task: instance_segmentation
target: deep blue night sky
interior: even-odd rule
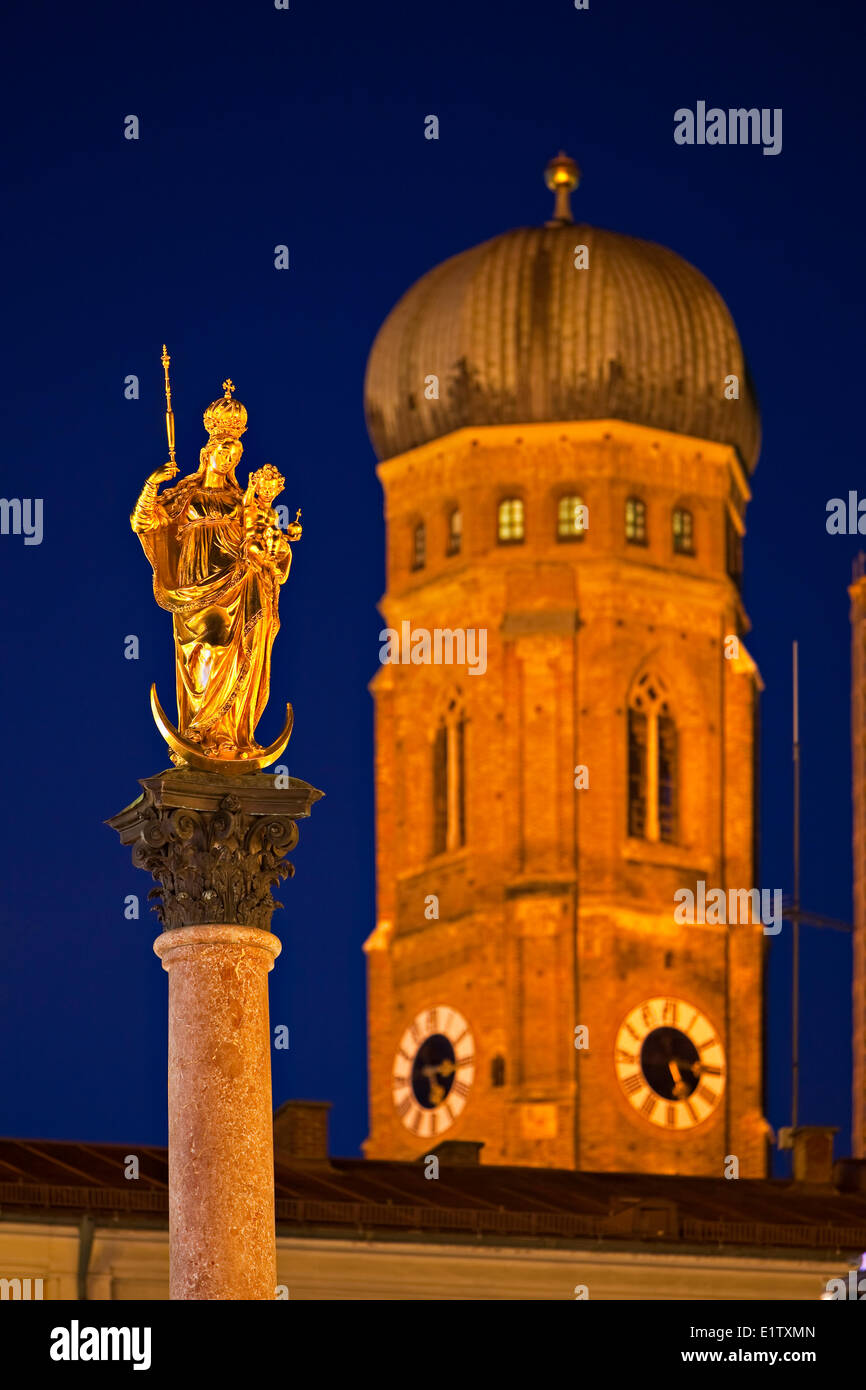
[[[862,175],[862,17],[857,8],[784,3],[600,0],[578,13],[571,0],[315,3],[210,5],[23,5],[6,21],[4,287],[7,305],[2,496],[44,498],[44,543],[0,536],[5,653],[2,919],[0,923],[0,1130],[4,1135],[164,1143],[167,980],[150,948],[158,926],[143,903],[150,884],[103,822],[137,795],[137,781],[168,764],[147,703],[153,678],[168,706],[173,685],[170,618],[153,603],[150,569],[126,519],[146,475],[165,458],[160,344],[169,343],[182,473],[197,466],[202,411],[230,374],[251,416],[240,476],[269,459],[288,476],[283,503],[303,507],[305,529],[282,600],[270,706],[258,732],[269,742],[287,697],[296,709],[289,768],[328,793],[302,828],[295,873],[273,922],[285,946],[271,979],[272,1021],[290,1026],[291,1051],[274,1054],[274,1096],[332,1099],[332,1149],[353,1155],[366,1134],[364,941],[374,922],[371,697],[384,575],[381,495],[362,413],[364,361],[377,328],[402,291],[436,262],[512,226],[543,223],[552,202],[541,181],[545,162],[562,147],[583,166],[573,210],[578,219],[666,244],[697,265],[719,289],[736,319],[762,402],[764,437],[745,544],[745,599],[755,628],[748,642],[763,674],[761,885],[791,889],[790,641],[801,641],[804,901],[846,920],[851,913],[848,578],[858,540],[825,533],[825,502],[862,484],[862,229],[849,204]],[[840,1125],[837,1154],[849,1151],[850,943],[844,935],[804,930],[802,1122]],[[677,147],[673,111],[697,104],[783,108],[783,153],[766,158],[757,147]],[[769,1118],[776,1127],[789,1119],[789,929],[772,943]],[[141,896],[142,921],[123,920],[126,894]],[[291,269],[274,270],[275,244],[290,246]],[[423,139],[426,114],[440,116],[439,142]],[[140,660],[124,660],[125,635],[140,636]],[[140,377],[141,400],[124,400],[124,377]],[[140,140],[123,139],[126,115],[140,117]]]

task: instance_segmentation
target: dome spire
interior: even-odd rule
[[[573,224],[573,218],[570,206],[570,194],[579,184],[581,172],[575,161],[561,151],[558,155],[547,164],[544,175],[546,186],[555,193],[555,201],[552,219],[545,223],[548,228]]]

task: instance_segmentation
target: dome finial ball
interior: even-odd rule
[[[546,225],[553,226],[573,223],[570,205],[570,193],[578,186],[580,179],[580,169],[575,162],[561,150],[558,155],[547,164],[544,175],[546,186],[555,193],[555,203],[552,221]]]

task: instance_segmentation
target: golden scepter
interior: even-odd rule
[[[164,368],[166,404],[166,425],[170,463],[177,469],[175,457],[175,438],[174,417],[171,402],[171,392],[169,374],[170,357],[165,344],[163,346],[161,361]]]

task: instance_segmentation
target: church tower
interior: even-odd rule
[[[557,204],[546,226],[514,230],[454,257],[422,277],[393,309],[373,345],[366,380],[366,411],[385,497],[387,564],[381,664],[372,683],[376,720],[377,923],[367,942],[370,1120],[367,1157],[405,1159],[422,1156],[446,1138],[482,1142],[482,1163],[721,1176],[732,1154],[743,1177],[766,1174],[763,1104],[763,935],[760,923],[677,922],[675,893],[755,888],[755,754],[759,676],[743,642],[748,623],[741,599],[741,548],[750,477],[760,444],[758,411],[735,327],[721,297],[695,268],[660,246],[572,222],[569,201],[579,170],[562,155],[545,172]]]

